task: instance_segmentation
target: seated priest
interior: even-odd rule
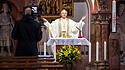
[[[48,26],[49,38],[78,38],[80,30],[81,32],[82,30],[82,28],[85,23],[83,21],[85,20],[86,16],[83,16],[81,20],[78,22],[76,22],[68,18],[67,17],[67,12],[64,8],[61,12],[61,18],[57,19],[51,23],[50,23],[44,18],[43,17],[44,24],[47,28]]]

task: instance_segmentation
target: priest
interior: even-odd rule
[[[83,16],[81,20],[78,22],[76,22],[68,18],[67,17],[67,12],[64,8],[61,12],[61,18],[57,19],[54,21],[53,20],[51,24],[44,18],[42,18],[44,22],[44,25],[48,27],[49,35],[50,38],[78,38],[80,30],[81,32],[82,30],[82,28],[85,23],[83,21],[85,20],[86,16]]]

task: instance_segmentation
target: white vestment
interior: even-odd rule
[[[49,37],[50,38],[78,38],[79,34],[79,30],[76,28],[79,28],[82,32],[82,28],[85,23],[84,23],[81,19],[79,23],[78,21],[78,23],[72,20],[67,18],[63,19],[64,18],[61,18],[57,19],[50,24],[49,22],[45,22],[44,25],[48,27]],[[52,54],[54,53],[54,46],[51,46],[51,48],[47,47],[49,49],[47,50],[49,54],[53,53]]]
[[[50,24],[49,22],[45,22],[44,25],[46,25],[48,27],[49,33],[49,37],[52,38],[64,38],[65,35],[65,38],[78,38],[79,32],[80,31],[76,28],[79,28],[82,32],[82,28],[85,23],[81,20],[79,21],[81,22],[76,22],[72,20],[67,18],[63,19],[64,18],[61,18],[57,19]]]

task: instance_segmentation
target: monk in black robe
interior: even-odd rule
[[[42,36],[41,28],[40,23],[39,23],[36,21],[35,20],[31,15],[32,13],[31,14],[31,9],[30,7],[26,7],[24,10],[24,14],[22,19],[18,22],[16,22],[12,32],[12,37],[15,41],[16,43],[14,44],[16,44],[14,48],[16,48],[15,55],[16,56],[36,56],[38,55],[37,42],[41,40]]]

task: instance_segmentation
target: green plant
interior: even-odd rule
[[[59,62],[63,62],[67,64],[73,64],[71,63],[78,61],[76,60],[80,60],[80,51],[78,50],[78,46],[64,45],[61,49],[57,50],[58,60]]]

